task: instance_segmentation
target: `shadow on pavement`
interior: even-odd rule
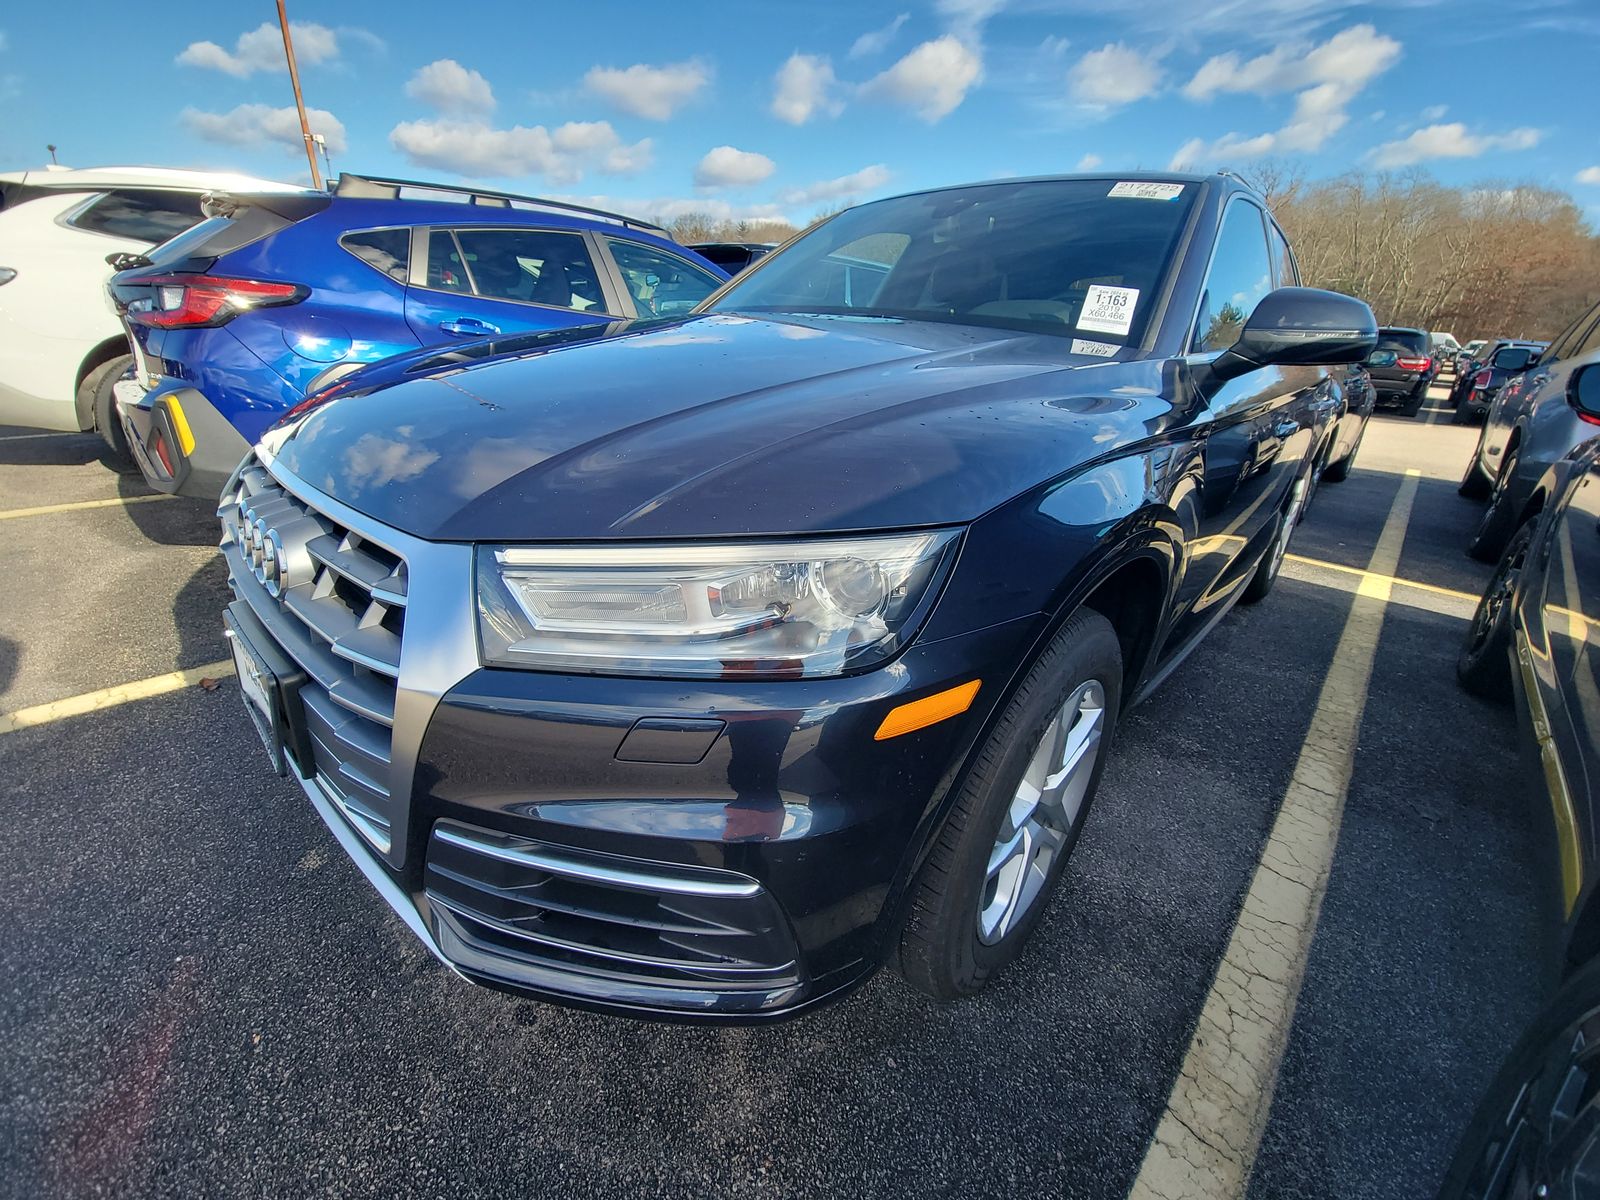
[[[161,545],[184,546],[216,545],[220,537],[214,502],[182,497],[168,501],[129,505],[123,510],[130,522],[149,540]],[[154,494],[136,471],[131,475],[123,475],[117,480],[118,495],[125,500]]]

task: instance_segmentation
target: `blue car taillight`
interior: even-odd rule
[[[158,276],[146,281],[153,289],[153,303],[149,308],[129,308],[128,319],[136,323],[155,328],[191,328],[221,326],[241,313],[254,309],[298,303],[309,294],[309,289],[299,284],[199,275],[179,275]]]

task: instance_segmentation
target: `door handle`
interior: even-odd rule
[[[1278,438],[1288,438],[1298,432],[1301,427],[1298,422],[1291,419],[1282,421],[1275,425],[1273,432]]]
[[[460,317],[440,322],[439,327],[442,331],[454,334],[469,335],[499,334],[501,330],[498,326],[478,318],[466,317]]]

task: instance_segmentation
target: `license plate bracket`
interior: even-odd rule
[[[256,627],[254,622],[234,613],[232,604],[224,614],[225,635],[231,648],[242,700],[275,771],[281,776],[286,775],[290,759],[300,760],[304,753],[303,718],[297,723],[300,686],[305,682],[304,672],[277,651],[277,647]]]

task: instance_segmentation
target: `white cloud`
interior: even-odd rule
[[[593,66],[585,75],[584,84],[587,90],[607,100],[616,107],[633,115],[663,122],[701,91],[710,82],[710,68],[697,60],[662,66],[638,64],[623,68]]]
[[[1348,106],[1372,80],[1395,65],[1401,54],[1400,43],[1365,24],[1347,28],[1319,44],[1287,43],[1246,61],[1233,51],[1208,60],[1182,90],[1193,100],[1208,100],[1221,93],[1251,93],[1267,95],[1296,91],[1295,106],[1288,122],[1276,131],[1252,135],[1230,132],[1212,142],[1193,138],[1176,153],[1172,163],[1190,166],[1255,157],[1270,153],[1316,153],[1349,122]]]
[[[890,180],[892,174],[884,164],[874,164],[848,175],[821,181],[803,187],[788,189],[778,195],[780,204],[799,207],[825,202],[852,199],[863,193],[881,188]]]
[[[1377,167],[1398,167],[1442,158],[1474,158],[1491,151],[1514,151],[1528,149],[1538,144],[1542,136],[1541,131],[1526,127],[1513,129],[1502,134],[1483,134],[1471,132],[1461,121],[1427,126],[1417,130],[1404,139],[1383,143],[1368,155]]]
[[[924,120],[934,124],[962,104],[968,90],[982,80],[983,66],[980,51],[952,35],[947,35],[918,46],[886,70],[863,85],[863,94],[897,103],[909,108]]]
[[[963,41],[976,44],[986,22],[1004,8],[1008,0],[938,0],[936,11],[945,21],[950,31]]]
[[[275,23],[265,22],[255,29],[239,35],[231,52],[214,41],[191,42],[177,57],[178,64],[218,70],[243,79],[259,71],[286,72],[287,68],[281,32]],[[291,22],[290,27],[298,66],[316,65],[333,61],[339,57],[338,33],[321,24]]]
[[[697,188],[712,189],[724,187],[748,187],[763,181],[772,175],[776,168],[772,159],[759,153],[740,150],[728,144],[714,148],[701,158],[694,171],[694,182]]]
[[[1075,169],[1080,172],[1093,171],[1102,165],[1103,159],[1099,155],[1092,153],[1085,153],[1078,162]]]
[[[440,59],[418,70],[406,84],[406,94],[443,112],[458,114],[484,114],[492,111],[497,105],[490,85],[478,71],[466,68],[453,59]]]
[[[1575,178],[1577,183],[1592,185],[1600,185],[1600,165],[1595,165],[1583,169],[1578,172]]]
[[[1439,104],[1430,106],[1422,110],[1420,118],[1429,123],[1441,121],[1448,113],[1448,105]]]
[[[482,122],[441,119],[401,122],[390,133],[390,143],[414,164],[472,177],[514,177],[538,174],[557,184],[577,183],[588,169],[611,174],[629,174],[648,168],[654,158],[651,140],[625,145],[608,122],[570,122],[551,131],[542,126],[496,129]]]
[[[180,115],[181,122],[203,140],[224,144],[246,146],[278,142],[296,151],[302,150],[304,143],[296,109],[291,106],[277,108],[262,104],[242,104],[223,114],[187,108]],[[307,116],[312,133],[323,135],[330,153],[343,153],[347,148],[346,131],[342,123],[327,110],[308,107]]]
[[[1105,109],[1127,104],[1149,97],[1160,87],[1163,74],[1154,56],[1147,56],[1119,42],[1110,44],[1085,54],[1068,72],[1069,92],[1074,100],[1085,106]]]
[[[836,80],[830,61],[826,57],[796,53],[791,55],[774,76],[774,96],[769,110],[779,119],[796,126],[806,124],[814,115],[837,116],[844,106],[833,94]]]
[[[860,35],[852,45],[848,53],[851,58],[863,57],[877,54],[886,49],[910,17],[910,13],[900,13],[884,27]]]

